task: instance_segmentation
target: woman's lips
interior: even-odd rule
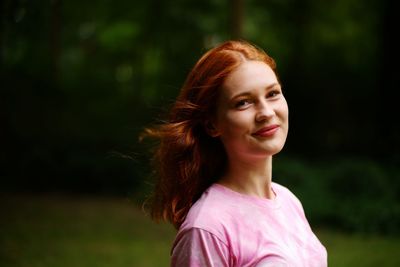
[[[264,127],[258,130],[252,134],[253,136],[266,137],[272,136],[279,128],[279,125],[269,125],[271,126]]]

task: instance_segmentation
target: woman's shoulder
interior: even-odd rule
[[[235,209],[234,200],[219,184],[213,184],[206,190],[190,209],[183,223],[180,228],[180,232],[195,228],[202,229],[220,237],[222,236],[229,224],[235,216]]]
[[[280,200],[293,205],[302,212],[303,212],[303,208],[301,202],[295,194],[288,188],[287,187],[275,182],[272,183],[273,189],[278,196],[279,196]]]
[[[205,190],[201,196],[194,204],[191,208],[187,216],[186,220],[192,223],[196,223],[204,220],[208,222],[210,219],[215,220],[220,220],[224,213],[231,211],[232,207],[232,196],[228,195],[223,188],[223,187],[217,184],[212,184],[209,188]]]
[[[291,193],[291,191],[285,186],[281,184],[276,182],[272,182],[272,186],[274,190],[277,190]]]
[[[288,188],[285,186],[275,182],[272,182],[272,187],[276,194],[278,194],[285,197],[297,198],[293,192]]]

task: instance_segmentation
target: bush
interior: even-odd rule
[[[400,205],[396,199],[400,192],[396,178],[396,168],[384,168],[382,164],[370,160],[351,158],[310,163],[296,159],[282,158],[277,161],[274,166],[274,179],[278,182],[289,187],[298,197],[302,202],[307,216],[312,224],[323,224],[350,231],[375,233],[400,234]]]

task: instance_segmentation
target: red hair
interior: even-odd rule
[[[189,74],[181,90],[179,95],[170,112],[168,121],[156,127],[145,130],[145,135],[156,137],[160,142],[154,155],[158,179],[151,201],[151,217],[157,221],[161,219],[169,221],[178,229],[183,222],[191,206],[212,183],[216,182],[225,170],[227,157],[223,146],[220,140],[207,134],[206,125],[214,115],[220,91],[227,76],[241,64],[248,60],[263,61],[275,71],[275,61],[262,50],[244,41],[227,41],[205,53],[195,65]]]

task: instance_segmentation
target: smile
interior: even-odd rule
[[[268,137],[273,135],[278,131],[279,127],[279,125],[269,125],[271,126],[264,127],[257,131],[251,134],[254,136],[261,137]]]

